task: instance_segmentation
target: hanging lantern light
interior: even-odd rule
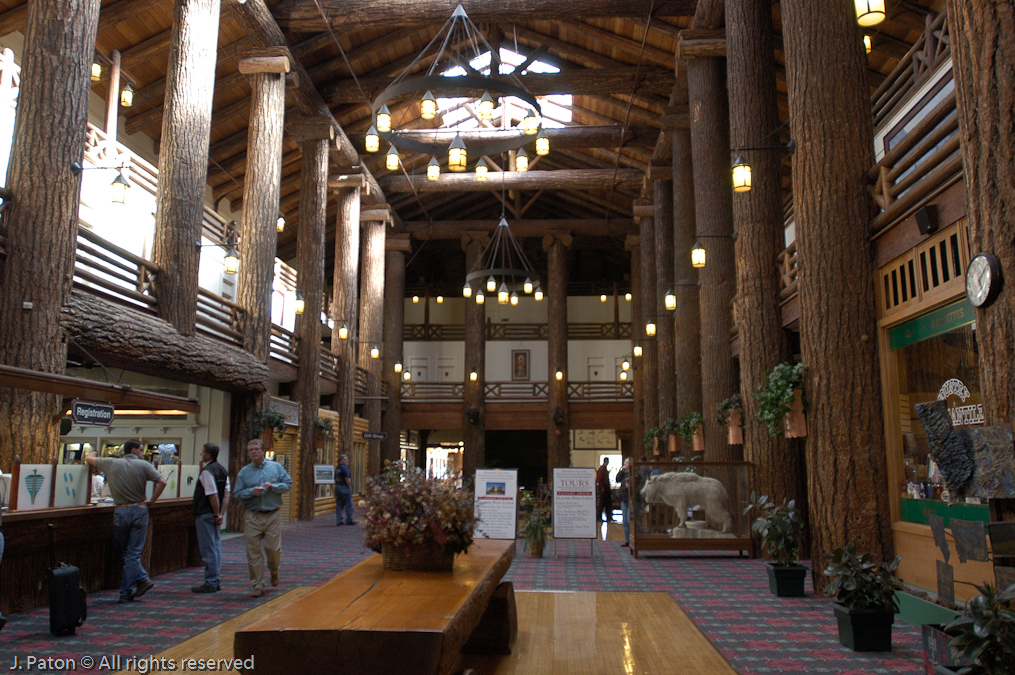
[[[519,297],[516,291],[512,291],[511,295],[510,296],[510,305],[515,306],[517,306],[519,302]]]
[[[478,161],[475,168],[475,173],[476,181],[483,182],[487,180],[487,177],[489,166],[485,159],[481,157]]]
[[[417,295],[413,295],[412,298],[412,303],[414,304],[418,304],[419,302],[419,296]]]
[[[656,335],[656,326],[655,322],[650,320],[646,325],[645,332],[648,337],[652,337]]]
[[[541,286],[537,285],[534,292],[534,299],[538,302],[543,300],[544,295]]]
[[[865,53],[869,54],[872,50],[872,40],[870,35],[863,35],[863,42],[865,50]]]
[[[638,357],[639,358],[641,357],[643,353],[643,349],[641,345],[635,345],[633,348],[633,353],[634,357]]]
[[[467,162],[467,151],[466,146],[459,133],[456,133],[455,137],[449,147],[449,160],[448,165],[450,171],[457,172],[465,171]]]
[[[230,247],[224,259],[224,273],[230,275],[234,275],[237,273],[239,261],[235,247]]]
[[[470,298],[472,295],[472,288],[470,283],[467,281],[463,287],[463,298]]]
[[[303,315],[305,308],[305,301],[300,293],[296,295],[295,310],[296,315]]]
[[[375,345],[371,347],[370,354],[370,359],[378,359],[380,356],[380,349]]]
[[[396,171],[399,167],[399,154],[397,148],[392,144],[385,156],[385,166],[388,171]]]
[[[549,154],[549,139],[544,129],[540,126],[538,135],[537,135],[535,143],[536,150],[536,154],[541,156]]]
[[[435,181],[439,180],[440,170],[440,165],[435,156],[430,161],[427,166],[427,176],[428,180]]]
[[[605,294],[601,294],[600,299],[601,303],[603,303],[607,302],[607,295]]]
[[[666,309],[671,311],[676,309],[676,298],[674,293],[672,289],[668,290],[664,297],[664,305]]]
[[[626,371],[622,371],[619,376],[621,381],[626,381],[628,378],[628,372]]]
[[[411,379],[411,372],[407,370],[402,373],[402,379],[405,381],[410,381]]]
[[[858,24],[867,27],[875,25],[884,21],[886,17],[885,8],[885,0],[854,0]]]
[[[130,186],[129,182],[123,177],[122,173],[118,172],[111,184],[111,201],[115,204],[124,204],[126,200],[127,191]]]
[[[742,156],[738,156],[734,162],[732,168],[732,172],[733,188],[735,192],[745,192],[750,190],[752,186],[752,177],[750,165],[744,160]]]
[[[528,156],[523,147],[516,152],[515,167],[517,172],[524,172],[528,170],[529,161],[528,160]]]
[[[379,132],[386,133],[391,131],[391,116],[390,111],[387,105],[382,105],[376,116],[376,127]]]
[[[691,251],[692,266],[696,268],[701,268],[705,266],[706,262],[706,251],[700,243],[700,241],[697,241]]]
[[[371,125],[365,136],[365,150],[370,153],[378,152],[380,140],[376,126]]]
[[[563,372],[561,370],[557,370],[555,374],[555,379],[558,381],[562,381],[564,376]]]
[[[625,295],[625,301],[630,302],[632,299],[632,294],[629,292],[628,291]]]
[[[470,373],[469,377],[470,381],[474,382],[478,380],[478,375],[477,371],[473,370]]]
[[[427,90],[420,102],[421,117],[425,120],[431,120],[435,118],[437,110],[437,102],[431,91]]]
[[[397,373],[401,373],[403,369],[403,364],[400,362],[396,362],[394,365],[394,372]]]
[[[349,335],[349,330],[347,325],[343,323],[341,327],[339,328],[338,333],[339,339],[344,340],[348,339]]]
[[[621,365],[622,371],[627,371],[629,370],[631,365],[629,360],[625,358],[622,363]]]
[[[276,229],[278,233],[283,233],[286,221],[283,215],[279,213],[276,220]]]
[[[479,114],[481,119],[487,121],[492,120],[495,106],[495,101],[488,91],[485,91],[481,98],[479,100]]]
[[[498,290],[498,304],[508,304],[509,300],[509,295],[506,283],[502,282]]]
[[[129,83],[126,83],[120,91],[120,103],[122,107],[127,108],[132,107],[134,90],[133,90]]]
[[[96,60],[91,64],[90,79],[93,82],[98,82],[101,78],[102,66],[100,62]]]
[[[491,293],[495,292],[497,288],[496,280],[492,275],[487,279],[486,286],[486,290]]]
[[[530,278],[526,278],[523,286],[523,290],[525,294],[531,294],[533,291],[533,284]]]
[[[481,305],[485,303],[485,296],[481,288],[480,290],[477,291],[475,298],[476,303]]]
[[[523,128],[526,135],[533,135],[537,134],[540,126],[534,110],[530,108],[528,112],[525,116],[522,121]]]

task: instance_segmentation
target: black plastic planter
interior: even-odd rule
[[[833,603],[833,608],[838,624],[840,644],[857,652],[878,651],[891,651],[891,634],[894,621],[894,612],[889,612],[879,609],[850,610],[840,603]]]
[[[807,568],[801,565],[780,566],[770,562],[766,564],[770,585],[770,592],[777,597],[801,597],[805,596],[804,587],[805,580],[807,573]]]

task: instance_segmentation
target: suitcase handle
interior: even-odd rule
[[[48,523],[49,552],[50,558],[50,565],[52,569],[56,567],[55,551],[54,538],[54,523]]]

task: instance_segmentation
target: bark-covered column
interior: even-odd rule
[[[640,365],[641,369],[639,375],[642,381],[643,421],[645,430],[660,426],[658,400],[658,378],[657,337],[646,336],[646,325],[650,320],[658,324],[657,299],[657,279],[654,249],[656,244],[654,218],[642,217],[639,224],[641,285],[640,286],[642,318],[636,333],[641,336],[643,352]]]
[[[554,467],[570,467],[570,420],[568,402],[568,347],[567,286],[568,272],[567,248],[571,245],[572,237],[565,233],[551,233],[543,237],[543,246],[548,258],[547,291],[546,295],[547,303],[548,402],[548,477],[552,477]],[[556,377],[558,371],[563,375],[559,381]]]
[[[464,447],[463,464],[463,473],[466,478],[473,476],[476,469],[485,466],[485,305],[476,303],[474,298],[465,301],[465,337],[463,415],[462,422]],[[462,246],[466,255],[466,269],[473,270],[489,240],[489,235],[484,232],[468,232],[462,239]],[[475,381],[471,380],[471,372],[478,374]],[[476,285],[477,291],[484,280],[480,280]]]
[[[779,309],[780,275],[775,260],[783,248],[784,235],[780,169],[782,154],[772,150],[742,152],[752,169],[752,190],[733,195],[735,231],[739,234],[735,244],[737,283],[737,308],[739,320],[741,397],[743,404],[744,459],[753,463],[754,487],[759,494],[768,494],[779,502],[786,498],[795,499],[800,509],[806,505],[802,441],[788,441],[783,435],[772,437],[764,426],[754,422],[759,405],[752,394],[766,383],[765,376],[775,365],[790,358],[789,348]],[[779,127],[771,10],[770,0],[726,0],[727,67],[730,108],[730,134],[732,147],[777,146],[781,142],[776,131]]]
[[[328,146],[334,131],[323,125],[321,137],[315,138],[305,134],[297,135],[291,127],[290,134],[300,142],[302,158],[297,247],[297,291],[304,300],[304,312],[296,317],[299,365],[293,395],[300,404],[300,435],[299,464],[293,468],[299,475],[302,488],[298,495],[296,518],[303,520],[314,518],[315,493],[314,466],[317,462],[316,439],[318,432],[314,423],[320,404],[320,369],[322,296],[324,285],[325,232],[327,223]]]
[[[791,129],[796,146],[793,162],[794,205],[800,273],[801,353],[808,368],[806,395],[809,404],[806,458],[812,542],[812,561],[851,540],[861,550],[888,558],[893,550],[888,494],[874,286],[874,256],[867,232],[872,209],[864,175],[874,163],[867,62],[851,4],[836,2],[806,2],[799,0],[782,4]],[[825,584],[823,576],[814,576],[817,591]]]
[[[732,214],[732,187],[729,151],[729,116],[726,86],[725,60],[720,58],[696,58],[689,61],[687,66],[697,234],[707,252],[707,265],[699,271],[700,293],[702,398],[705,436],[705,459],[727,461],[741,459],[741,448],[727,445],[726,435],[715,419],[716,405],[739,390],[729,339],[732,327],[731,304],[735,294],[734,248]]]
[[[385,241],[385,220],[371,220],[363,223],[360,281],[360,302],[358,366],[367,372],[367,399],[363,407],[363,413],[369,424],[370,432],[378,432],[381,428],[381,375],[383,359],[371,357],[370,351],[375,347],[381,349],[383,341],[384,317]],[[381,470],[380,453],[380,441],[370,440],[368,444],[366,475],[376,474]]]
[[[352,457],[354,437],[356,356],[356,344],[358,325],[359,253],[360,245],[360,188],[348,187],[337,189],[337,210],[332,293],[333,297],[330,309],[330,317],[336,325],[332,331],[331,349],[336,361],[337,387],[332,406],[339,415],[337,437],[337,452]],[[349,336],[346,340],[339,337],[340,329],[344,326],[348,329]]]
[[[656,281],[655,311],[658,315],[657,324],[658,408],[658,415],[661,420],[676,417],[675,388],[675,313],[665,308],[665,293],[676,290],[674,284],[674,252],[672,196],[673,188],[671,180],[653,180],[653,187],[655,211],[654,222],[655,238],[652,247],[655,251]]]
[[[200,251],[194,244],[201,238],[214,88],[220,6],[220,0],[175,0],[173,24],[170,37],[161,138],[162,142],[158,160],[159,177],[156,202],[153,260],[161,269],[155,280],[158,316],[167,321],[181,334],[192,335],[195,329]]]
[[[1012,111],[1015,107],[1015,9],[1012,4],[979,0],[949,1],[948,5],[956,95],[965,181],[970,253],[991,252],[999,258],[1007,289],[991,307],[976,310],[976,336],[979,352],[979,374],[986,425],[1015,424],[1015,301],[1015,243],[1012,238],[1015,227],[1015,140],[1013,136]]]
[[[8,257],[0,269],[0,363],[50,373],[64,373],[67,347],[65,334],[59,323],[61,308],[70,293],[76,243],[80,180],[70,172],[70,164],[81,159],[85,139],[90,81],[89,76],[99,11],[99,0],[39,0],[28,5],[18,107],[7,181],[13,197],[6,216]],[[15,454],[27,462],[49,462],[59,443],[60,396],[0,387],[0,467],[10,468]]]
[[[631,303],[631,327],[632,349],[628,355],[631,361],[631,370],[629,376],[632,380],[633,398],[633,416],[632,430],[633,436],[632,454],[636,459],[644,454],[644,435],[645,431],[643,405],[643,386],[641,374],[641,359],[633,358],[633,345],[642,344],[640,328],[644,323],[642,316],[642,303],[640,289],[641,279],[640,238],[636,235],[628,235],[625,241],[625,248],[629,253],[631,262],[630,273]]]
[[[401,457],[400,441],[402,429],[401,402],[401,392],[402,372],[395,372],[394,363],[401,363],[405,372],[409,372],[403,352],[405,276],[405,255],[412,252],[408,233],[386,236],[384,299],[383,381],[388,383],[388,394],[387,409],[383,416],[382,427],[386,437],[381,443],[381,460],[398,461]]]
[[[696,237],[696,225],[693,168],[690,134],[688,129],[676,129],[672,135],[673,190],[674,291],[677,301],[675,314],[678,327],[675,332],[676,418],[692,411],[702,411],[701,345],[700,340],[700,306],[697,270],[691,265],[690,252]]]

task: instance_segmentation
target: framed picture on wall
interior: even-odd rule
[[[512,350],[512,381],[526,381],[530,379],[529,374],[529,358],[530,354],[529,350]]]

